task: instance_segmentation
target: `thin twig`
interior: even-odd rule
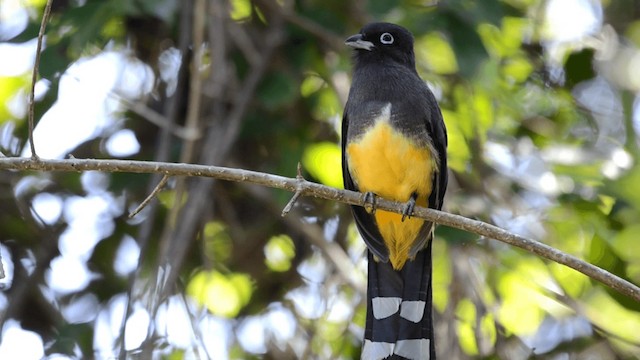
[[[164,186],[167,182],[170,177],[169,175],[164,175],[160,181],[150,194],[144,200],[135,210],[128,215],[128,218],[132,218],[140,212],[157,194]]]
[[[302,188],[298,188],[290,200],[287,204],[282,211],[281,216],[283,217],[287,215],[291,210],[297,201],[298,199],[302,194]],[[302,163],[298,162],[296,179],[302,184],[305,180],[303,176],[302,175],[301,164]]]
[[[302,194],[302,190],[297,190],[294,194],[290,200],[283,209],[281,215],[283,217],[284,217],[290,212],[294,205]]]
[[[29,98],[28,124],[29,136],[29,141],[33,160],[34,159],[38,159],[35,148],[34,137],[33,139],[35,103],[35,86],[37,78],[40,61],[42,45],[43,40],[46,27],[51,11],[52,0],[48,0],[45,7],[37,40],[37,43],[34,66],[32,72],[32,80]]]
[[[206,10],[206,0],[195,0],[193,10],[193,22],[192,26],[193,38],[193,56],[192,58],[190,83],[188,103],[185,128],[189,131],[198,131],[199,123],[201,121],[200,114],[200,108],[202,97],[202,63],[204,55],[204,38]],[[192,140],[188,140],[184,142],[183,149],[180,155],[180,161],[185,162],[190,162],[193,156],[196,142]]]
[[[303,180],[241,169],[213,166],[186,164],[123,160],[72,159],[60,160],[40,160],[13,157],[15,158],[0,158],[0,169],[51,171],[86,171],[93,170],[109,172],[146,173],[160,173],[173,176],[189,176],[208,177],[228,181],[251,183],[294,192],[301,188],[303,195],[341,202],[346,204],[362,206],[364,194],[347,190],[342,190]],[[634,284],[602,269],[545,244],[514,234],[490,224],[437,210],[420,207],[415,207],[413,216],[444,225],[460,229],[515,246],[537,255],[572,268],[590,277],[635,300],[640,302],[640,288]],[[376,205],[379,210],[402,213],[404,204],[378,197]]]

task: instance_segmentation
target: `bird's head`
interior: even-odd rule
[[[350,37],[345,40],[345,44],[355,49],[355,57],[358,62],[376,62],[393,61],[410,67],[415,68],[415,60],[413,46],[414,41],[411,33],[406,29],[392,23],[370,23],[361,29],[359,33]]]

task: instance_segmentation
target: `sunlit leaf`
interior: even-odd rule
[[[300,88],[300,92],[303,97],[308,97],[312,94],[318,91],[325,83],[323,79],[316,75],[313,74],[306,77],[301,84]]]
[[[104,25],[102,29],[102,35],[108,38],[118,38],[122,37],[126,35],[124,26],[122,18],[110,18]]]
[[[342,337],[344,330],[346,324],[327,320],[323,319],[319,323],[319,333],[318,335],[328,341],[335,341]]]
[[[480,141],[484,142],[488,130],[492,128],[495,120],[493,104],[490,95],[485,91],[478,87],[477,86],[472,94],[473,107],[472,112],[472,120],[475,125],[476,137],[478,137]]]
[[[456,310],[456,315],[459,320],[457,324],[457,331],[459,338],[461,348],[469,355],[474,355],[478,354],[478,348],[473,324],[475,324],[477,314],[475,305],[470,300],[465,298],[458,303]]]
[[[614,197],[603,195],[599,195],[599,197],[600,203],[599,208],[603,214],[608,215],[609,215],[612,209],[615,204],[616,200]]]
[[[627,261],[640,262],[640,224],[631,224],[616,234],[611,243],[612,247],[623,260]]]
[[[526,32],[531,30],[531,23],[529,19],[516,17],[511,17],[507,16],[502,19],[501,30],[501,42],[503,46],[505,56],[510,56],[514,55],[519,51]]]
[[[424,61],[432,72],[439,74],[452,74],[458,72],[458,67],[455,54],[451,46],[441,33],[436,32],[432,32],[416,40],[415,48],[417,61]]]
[[[488,23],[484,23],[479,25],[477,30],[487,51],[492,55],[498,57],[502,55],[501,49],[500,36],[500,29],[496,26]]]
[[[513,57],[508,59],[507,59],[502,69],[503,74],[509,79],[519,83],[525,81],[533,71],[533,66],[529,60],[523,57]]]
[[[455,123],[461,132],[464,138],[475,138],[475,129],[476,129],[474,120],[475,116],[473,106],[473,96],[471,90],[465,85],[458,85],[453,88],[453,95],[456,105],[455,112],[457,121]]]
[[[167,358],[169,360],[180,360],[185,359],[185,351],[180,349],[176,350],[175,350],[170,353]]]
[[[447,149],[448,159],[448,167],[457,171],[464,172],[470,158],[470,150],[463,134],[460,128],[460,120],[457,113],[451,111],[446,109],[442,109],[442,114],[447,128],[448,138],[448,145]]]
[[[527,259],[527,261],[519,261],[520,269],[515,269],[500,276],[497,288],[502,298],[502,302],[498,312],[498,317],[499,321],[507,331],[508,334],[514,333],[518,335],[529,335],[534,333],[541,323],[544,316],[544,312],[541,307],[541,303],[548,300],[540,293],[539,285],[532,281],[531,274],[536,278],[546,278],[544,274],[540,274],[540,270],[535,270],[538,266],[531,266],[531,260]]]
[[[589,286],[589,278],[586,276],[566,266],[555,263],[551,263],[549,267],[555,279],[569,296],[576,297],[580,296]]]
[[[327,120],[334,116],[339,115],[342,111],[342,106],[339,99],[337,95],[333,89],[329,87],[323,87],[316,92],[314,96],[317,96],[317,102],[313,108],[313,111],[312,111],[314,118],[318,119]]]
[[[586,307],[586,311],[589,318],[594,324],[624,341],[617,344],[629,350],[635,347],[628,348],[631,344],[636,342],[638,334],[640,334],[640,313],[636,311],[631,311],[622,306],[604,291],[600,290],[590,297]]]
[[[310,174],[324,184],[333,187],[342,188],[341,150],[338,144],[330,142],[322,142],[320,143],[312,144],[307,147],[304,152],[302,162],[304,166]]]
[[[228,275],[228,280],[234,287],[237,293],[241,306],[242,307],[248,304],[253,292],[253,283],[249,275],[242,273],[232,273]]]
[[[494,317],[492,313],[486,313],[480,320],[480,328],[478,329],[483,338],[489,341],[491,345],[495,345],[497,337],[496,325]]]
[[[432,290],[433,296],[433,303],[435,308],[440,312],[444,312],[449,301],[449,288],[452,276],[449,252],[447,243],[443,241],[438,241],[433,247],[432,252],[433,250],[433,278]]]
[[[201,305],[205,306],[212,314],[224,317],[232,318],[238,315],[240,311],[248,302],[251,296],[252,290],[251,280],[248,275],[236,273],[227,276],[215,270],[213,271],[200,271],[194,275],[188,284],[186,289],[187,293]]]
[[[265,262],[268,268],[274,271],[279,272],[288,271],[291,266],[291,262],[295,255],[295,247],[291,238],[287,235],[280,235],[276,236],[273,236],[267,243],[264,248],[265,258]]]
[[[15,97],[20,95],[25,96],[30,82],[30,78],[27,74],[22,76],[0,77],[0,124],[7,120],[16,118],[20,114],[14,114],[14,112],[9,109],[9,103],[15,100]]]
[[[251,16],[251,10],[252,6],[251,1],[247,0],[231,0],[231,18],[236,21],[242,20],[247,18]]]
[[[47,0],[21,0],[23,1],[25,5],[34,7],[38,8],[39,7],[44,7],[45,3],[46,5]]]
[[[521,18],[509,17],[502,18],[501,28],[489,23],[483,23],[478,26],[477,30],[488,52],[495,57],[501,58],[515,55],[520,49],[525,33],[530,26],[529,20]]]

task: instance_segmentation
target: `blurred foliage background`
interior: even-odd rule
[[[350,54],[342,40],[370,21],[390,21],[407,27],[415,34],[418,69],[439,99],[449,134],[450,181],[445,210],[483,220],[541,241],[593,263],[635,283],[640,283],[640,174],[638,143],[640,127],[640,2],[632,0],[445,0],[441,1],[233,0],[54,0],[36,90],[36,149],[42,157],[121,158],[220,165],[294,176],[298,161],[309,179],[340,188],[340,120],[350,81]],[[283,219],[279,213],[292,194],[258,187],[200,179],[171,179],[155,201],[132,220],[126,217],[160,182],[157,176],[130,174],[3,172],[0,178],[0,242],[7,275],[0,294],[1,358],[68,358],[359,359],[365,315],[366,251],[345,205],[311,199],[300,199],[295,210]],[[434,292],[437,351],[442,359],[630,359],[640,357],[640,305],[574,271],[497,242],[440,226],[434,244]],[[0,14],[0,152],[5,156],[28,155],[26,105],[37,36],[45,0],[2,0]]]

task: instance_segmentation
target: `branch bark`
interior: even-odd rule
[[[308,196],[341,202],[346,204],[363,206],[364,202],[363,194],[347,190],[342,190],[307,181],[302,178],[291,178],[254,171],[224,167],[177,163],[150,162],[146,161],[78,159],[52,160],[25,158],[0,158],[0,170],[68,171],[73,172],[90,171],[141,173],[157,173],[169,176],[186,176],[207,177],[221,180],[248,183],[295,192],[300,192],[302,196]],[[415,207],[414,216],[440,224],[460,229],[518,247],[534,254],[569,267],[590,277],[635,300],[640,302],[640,288],[636,285],[600,268],[545,244],[514,234],[490,224],[456,215],[427,208]],[[401,213],[405,204],[378,197],[376,204],[378,209]]]

